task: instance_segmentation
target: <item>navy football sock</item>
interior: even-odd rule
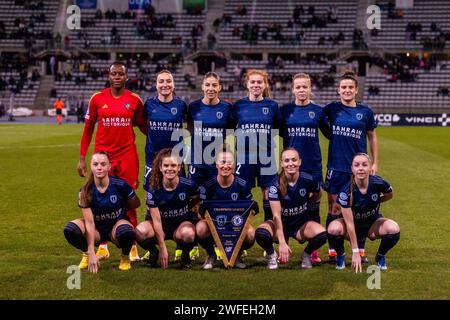
[[[204,239],[198,238],[197,241],[201,246],[205,249],[208,256],[214,256],[216,255],[214,247],[215,242],[212,236],[210,236]]]
[[[333,247],[338,255],[341,255],[345,253],[344,248],[344,237],[342,236],[338,236],[330,234],[328,234],[328,240],[329,244]]]
[[[116,228],[116,239],[118,243],[118,245],[122,250],[122,254],[127,256],[130,252],[132,245],[133,245],[136,238],[135,232],[132,226],[127,224],[122,224]]]
[[[378,251],[377,255],[378,254],[383,256],[387,254],[387,252],[391,249],[396,245],[400,238],[400,232],[399,232],[395,234],[389,234],[382,236],[380,245]]]
[[[273,240],[273,239],[269,231],[264,228],[257,228],[255,232],[255,236],[257,244],[260,246],[265,250],[268,255],[269,253],[269,255],[274,253]]]
[[[156,253],[158,250],[156,246],[156,239],[154,236],[153,238],[149,238],[145,239],[144,240],[139,242],[139,245],[144,249],[149,251],[152,255]]]
[[[64,235],[66,239],[70,244],[76,248],[81,250],[83,252],[87,252],[88,246],[87,241],[78,225],[72,222],[69,222],[64,228]]]
[[[324,231],[318,234],[313,238],[308,241],[308,245],[306,247],[304,251],[308,254],[310,254],[321,247],[326,243],[327,239],[327,235],[326,231]]]
[[[326,225],[326,230],[328,230],[328,227],[331,222],[337,219],[343,217],[340,215],[333,215],[330,213],[327,214]],[[329,244],[329,250],[334,250],[333,244],[329,241],[328,240]]]
[[[363,238],[357,239],[358,244],[358,248],[361,250],[364,250],[365,248],[366,239],[365,237]]]

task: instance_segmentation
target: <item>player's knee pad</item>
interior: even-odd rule
[[[133,243],[136,239],[136,235],[134,230],[133,227],[127,224],[122,224],[116,228],[116,238],[118,243],[120,247],[131,247]]]
[[[65,225],[64,230],[64,235],[67,241],[73,246],[85,252],[87,251],[87,242],[81,230],[77,224],[73,222],[70,222]]]

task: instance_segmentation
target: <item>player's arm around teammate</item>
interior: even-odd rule
[[[270,269],[277,269],[278,265],[277,256],[273,247],[273,241],[279,241],[279,261],[282,263],[287,263],[292,251],[288,245],[289,236],[302,243],[309,242],[302,255],[302,268],[307,269],[312,268],[311,253],[321,247],[326,241],[326,232],[324,227],[315,221],[313,216],[308,208],[318,200],[321,196],[321,192],[320,185],[312,180],[311,175],[300,172],[301,160],[299,153],[294,148],[288,148],[282,152],[281,159],[282,170],[279,176],[269,188],[269,199],[273,215],[273,219],[269,219],[259,226],[256,231],[256,241],[267,253],[267,267]]]
[[[95,253],[95,245],[101,242],[111,241],[122,249],[122,255],[119,267],[120,270],[127,270],[131,268],[131,263],[129,257],[129,253],[135,239],[135,231],[126,214],[126,209],[137,209],[140,205],[140,201],[131,187],[123,180],[107,176],[111,165],[107,154],[103,152],[97,152],[92,156],[91,165],[91,173],[79,194],[79,205],[82,211],[83,218],[72,221],[67,224],[64,229],[64,234],[68,242],[75,247],[83,252],[83,258],[79,265],[80,269],[87,269],[91,272],[97,273],[100,265],[99,260]]]
[[[352,177],[351,182],[346,185],[339,194],[338,198],[338,202],[342,208],[343,218],[335,220],[328,226],[328,234],[329,240],[338,254],[337,258],[336,269],[345,269],[344,237],[349,239],[352,247],[352,266],[357,272],[361,272],[361,259],[359,253],[358,242],[367,237],[372,240],[381,238],[380,246],[374,260],[382,270],[387,270],[386,261],[385,257],[387,252],[396,245],[400,237],[400,229],[397,223],[393,220],[384,218],[380,211],[380,204],[393,198],[393,191],[391,185],[380,177],[370,175],[372,168],[371,162],[369,156],[364,153],[357,153],[354,157],[352,163]]]

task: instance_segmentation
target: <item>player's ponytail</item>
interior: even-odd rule
[[[80,196],[80,205],[83,207],[88,207],[90,204],[92,200],[93,190],[95,184],[93,172],[92,174],[92,170],[87,178],[85,183],[81,189]],[[97,154],[105,155],[109,162],[109,157],[107,153],[103,151],[98,151],[93,154],[93,156]]]
[[[280,173],[278,177],[280,194],[283,199],[287,193],[287,179],[284,170],[284,168],[282,168]],[[280,163],[284,153],[288,151],[295,151],[299,156],[299,160],[300,158],[300,153],[295,149],[291,147],[284,149],[282,153],[281,152]]]
[[[256,74],[261,76],[265,85],[265,87],[262,94],[264,98],[272,98],[269,82],[269,76],[267,72],[263,70],[255,69],[251,69],[246,72],[245,77],[245,83],[244,87],[248,88],[247,84],[249,80],[250,76]]]

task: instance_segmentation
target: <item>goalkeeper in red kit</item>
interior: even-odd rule
[[[141,132],[147,135],[146,120],[143,114],[143,103],[139,96],[124,87],[128,79],[126,66],[119,62],[115,62],[110,65],[109,72],[110,87],[95,93],[90,99],[85,119],[85,124],[80,144],[80,156],[77,169],[80,176],[86,177],[86,163],[85,159],[94,131],[97,123],[94,151],[105,151],[109,156],[111,163],[111,168],[109,175],[121,178],[136,190],[138,186],[139,162],[135,141],[133,126],[138,126]],[[97,256],[100,260],[109,258],[109,251],[106,243],[101,243],[97,252]],[[127,212],[130,221],[135,228],[137,224],[136,209]],[[140,260],[135,243],[130,252],[130,261]]]

